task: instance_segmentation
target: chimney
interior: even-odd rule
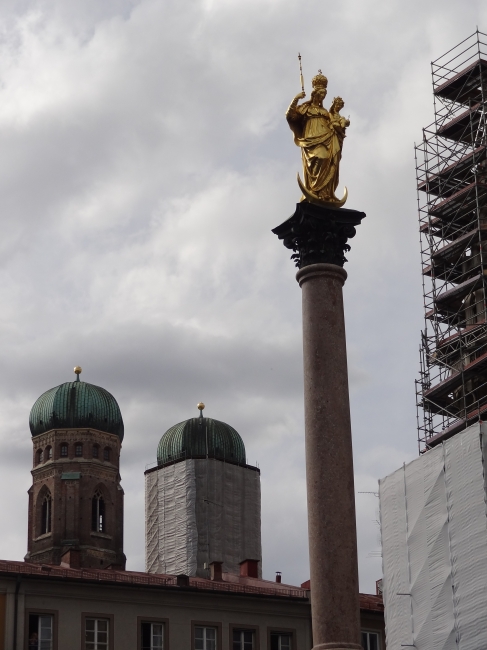
[[[80,559],[80,551],[76,549],[70,549],[61,556],[61,561],[60,565],[64,568],[68,568],[79,569],[81,564]]]
[[[184,574],[179,574],[181,575],[177,575],[177,586],[180,587],[189,587],[190,585],[189,580],[189,576],[188,576]]]
[[[210,576],[211,580],[217,581],[221,581],[223,580],[222,575],[222,567],[223,563],[215,561],[210,563]]]
[[[247,577],[258,578],[258,567],[259,561],[255,560],[247,559],[240,563],[240,577]]]
[[[277,583],[281,583],[281,572],[279,571],[277,571],[276,574],[275,582]]]

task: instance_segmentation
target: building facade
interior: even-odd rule
[[[0,562],[0,650],[39,648],[43,650],[308,650],[312,647],[309,591],[305,588],[226,573],[214,580],[111,570],[85,569],[78,570],[16,562]],[[361,595],[362,638],[366,641],[365,650],[385,650],[382,600],[379,596]]]

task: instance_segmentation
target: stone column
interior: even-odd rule
[[[313,264],[299,270],[296,277],[302,289],[304,374],[305,436],[312,616],[314,649],[358,648],[360,631],[354,485],[345,334],[342,288],[348,273],[343,268],[330,264]]]
[[[347,274],[342,267],[345,261],[344,253],[350,249],[347,240],[355,235],[355,227],[365,215],[357,211],[325,208],[302,201],[292,217],[272,231],[294,252],[292,257],[299,268],[296,277],[302,291],[304,371],[305,430],[311,601],[314,650],[360,650],[360,623],[353,465],[345,329],[342,290]]]

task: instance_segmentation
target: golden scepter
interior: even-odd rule
[[[301,60],[301,56],[299,52],[298,55],[299,64],[300,72],[300,80],[303,94],[305,92],[304,87],[304,82],[302,69]]]

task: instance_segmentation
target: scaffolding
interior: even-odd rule
[[[424,129],[422,142],[415,147],[425,322],[420,348],[420,376],[416,382],[418,437],[420,454],[477,421],[487,419],[487,164],[486,114],[487,104],[487,34],[477,31],[431,64],[435,121]]]

